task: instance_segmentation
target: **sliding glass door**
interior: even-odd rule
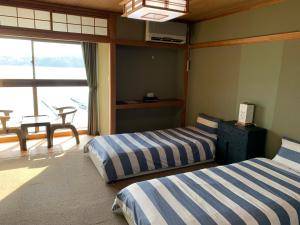
[[[76,115],[74,118],[74,126],[81,128],[87,128],[87,109],[88,91],[88,87],[37,87],[38,103],[38,109],[39,113],[45,115],[49,115],[53,121],[56,117],[56,112],[52,106],[75,106],[77,109]]]
[[[71,43],[42,41],[15,39],[0,38],[0,109],[10,109],[14,111],[12,115],[12,120],[16,122],[21,121],[22,116],[31,115],[48,115],[54,121],[57,117],[57,113],[54,107],[71,106],[75,106],[78,110],[74,119],[74,123],[77,128],[87,128],[87,113],[88,91],[86,76],[82,52],[80,43]]]
[[[1,38],[0,41],[0,79],[33,79],[32,55],[32,42],[29,40],[23,40],[7,39]]]

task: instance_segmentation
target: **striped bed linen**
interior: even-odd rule
[[[108,183],[130,177],[147,173],[194,164],[196,163],[212,161],[215,155],[215,150],[217,135],[207,133],[195,127],[187,127],[181,128],[134,133],[99,136],[94,138],[87,143],[84,149],[85,152],[89,152],[91,158],[99,172]]]
[[[300,173],[290,169],[275,161],[263,158],[257,158],[234,164],[206,169],[135,183],[123,189],[118,193],[113,206],[113,211],[123,213],[126,219],[130,225],[181,225],[185,224],[192,225],[200,224],[205,225],[225,225],[229,224],[238,225],[298,225],[300,212]]]
[[[282,145],[277,154],[274,158],[273,160],[285,165],[286,166],[299,172],[300,172],[300,142],[291,139],[285,138],[283,138],[282,141]]]

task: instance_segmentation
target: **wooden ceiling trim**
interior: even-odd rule
[[[89,8],[85,8],[67,5],[52,3],[42,2],[38,1],[18,0],[9,0],[11,1],[4,0],[0,0],[0,5],[5,5],[10,6],[21,7],[40,10],[45,10],[53,12],[66,13],[74,15],[89,16],[100,17],[104,17],[108,18],[111,15],[121,15],[121,13],[114,12],[102,10],[93,9]]]
[[[0,0],[0,4],[5,5],[9,5],[21,7],[25,7],[43,10],[50,10],[56,12],[63,12],[78,15],[95,16],[106,17],[112,14],[117,15],[121,15],[122,13],[119,5],[116,0],[116,7],[113,3],[109,3],[109,8],[107,5],[107,9],[99,3],[93,3],[92,5],[93,1],[88,1],[83,5],[84,1],[80,2],[79,1],[53,0],[40,0],[36,1],[28,0]],[[198,22],[212,19],[248,10],[266,6],[282,2],[287,0],[260,0],[242,1],[231,0],[232,4],[229,4],[222,2],[207,0],[193,0],[190,4],[190,13],[179,19],[185,21]],[[102,0],[95,0],[95,2],[98,1],[100,2]],[[68,2],[72,3],[74,4],[68,4]]]
[[[234,39],[218,41],[209,42],[197,43],[189,45],[189,49],[206,48],[213,47],[230,46],[236,45],[251,44],[259,43],[263,42],[282,41],[289,40],[300,39],[300,31],[295,31],[297,32],[291,32],[274,34],[266,35],[251,37]]]
[[[270,0],[268,1],[264,1],[255,3],[255,4],[244,5],[235,6],[228,9],[224,12],[223,13],[221,8],[219,11],[222,11],[216,13],[204,15],[203,19],[191,21],[192,23],[196,23],[214,19],[234,14],[245,11],[251,10],[268,6],[275,4],[281,3],[287,1],[285,0]],[[216,12],[215,10],[214,12]]]

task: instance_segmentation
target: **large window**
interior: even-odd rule
[[[31,41],[27,40],[0,39],[0,79],[33,79],[32,54]]]
[[[13,39],[0,38],[0,109],[9,109],[13,110],[12,119],[15,122],[21,121],[22,116],[31,115],[48,115],[54,121],[57,117],[57,113],[53,107],[71,106],[75,106],[78,110],[74,118],[74,123],[77,128],[87,128],[87,112],[88,90],[82,52],[80,43],[71,43],[53,42],[29,40]]]
[[[64,79],[73,80],[77,79],[82,80],[86,80],[86,75],[84,66],[83,62],[81,45],[69,44],[56,43],[42,42],[34,42],[35,73],[36,79]]]

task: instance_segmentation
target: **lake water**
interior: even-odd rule
[[[56,112],[53,107],[70,106],[75,106],[78,110],[74,119],[74,123],[78,128],[87,127],[87,116],[88,94],[88,87],[37,87],[38,97],[38,106],[39,114],[44,114],[49,115],[52,120],[56,120],[57,116]],[[12,121],[17,122],[21,120],[24,115],[34,115],[33,102],[33,89],[30,87],[0,87],[0,109],[9,109],[14,110],[12,117]],[[40,67],[36,68],[37,79],[86,79],[85,71],[84,68],[62,68]],[[29,66],[4,66],[0,65],[0,79],[32,79],[32,68]]]
[[[85,68],[81,67],[35,67],[36,80],[37,79],[86,79],[86,75]],[[0,79],[33,79],[33,70],[31,65],[30,64],[26,66],[20,66],[16,65],[8,66],[0,65]]]

